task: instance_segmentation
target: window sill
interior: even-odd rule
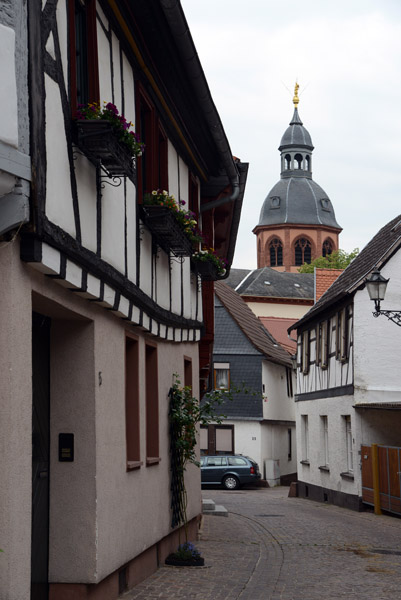
[[[160,463],[161,459],[160,457],[147,457],[146,460],[146,466],[151,466],[156,465]]]
[[[354,481],[354,473],[352,472],[346,471],[348,472],[344,472],[340,473],[340,477],[347,480]]]
[[[310,466],[310,461],[308,460],[302,460],[301,459],[300,464],[308,466]]]
[[[330,472],[330,470],[329,466],[325,465],[322,465],[318,467],[320,471],[326,472]]]
[[[143,466],[143,461],[127,461],[127,463],[126,467],[127,471],[137,470],[138,469],[142,466]]]

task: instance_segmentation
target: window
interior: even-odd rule
[[[189,358],[184,358],[184,386],[186,387],[190,387],[192,391],[192,360]]]
[[[329,467],[329,456],[328,433],[328,416],[320,416],[321,436],[321,462],[322,466]]]
[[[293,388],[292,373],[292,369],[288,367],[286,367],[286,371],[287,389],[287,396],[289,397],[293,397]]]
[[[302,165],[303,159],[302,155],[298,153],[294,157],[295,165],[296,169],[302,169]]]
[[[215,449],[216,454],[233,454],[233,436],[234,430],[233,426],[221,426],[215,425]]]
[[[323,244],[322,249],[322,256],[325,257],[333,253],[333,244],[331,240],[330,239],[326,239]]]
[[[308,415],[301,415],[301,425],[302,447],[302,461],[309,463],[309,434],[308,419]]]
[[[346,448],[347,471],[351,473],[353,470],[353,459],[352,440],[351,417],[348,415],[344,416],[345,426]]]
[[[270,264],[271,267],[279,266],[283,266],[283,249],[282,242],[278,238],[274,238],[269,244]]]
[[[292,459],[292,430],[289,428],[287,433],[288,437],[288,461],[291,461]]]
[[[201,426],[200,429],[200,451],[201,455],[203,455],[208,454],[209,440],[209,430],[208,426]]]
[[[302,334],[302,344],[301,365],[302,373],[307,374],[309,370],[310,343],[309,332],[310,331],[304,331]]]
[[[245,459],[238,456],[234,456],[232,457],[228,457],[228,464],[231,466],[247,466],[248,463],[247,462]]]
[[[278,196],[274,196],[270,198],[270,208],[275,209],[281,208],[280,207],[280,197]]]
[[[290,154],[286,154],[285,157],[285,169],[287,170],[291,169],[291,156]]]
[[[301,266],[305,263],[311,264],[311,245],[310,241],[305,238],[300,238],[295,244],[295,266]]]
[[[190,173],[189,182],[189,196],[188,209],[196,215],[195,219],[199,222],[199,187],[197,181],[194,176]]]
[[[316,354],[317,358],[317,364],[319,364],[321,368],[326,369],[328,366],[329,342],[329,321],[325,320],[327,321],[320,322],[317,329],[317,350]]]
[[[125,375],[126,379],[125,392],[126,420],[126,439],[127,461],[127,470],[135,469],[141,466],[140,457],[140,427],[139,404],[139,383],[138,360],[138,342],[137,340],[127,336],[125,343]]]
[[[159,462],[159,413],[158,390],[158,376],[157,353],[157,348],[152,345],[146,344],[145,356],[146,396],[146,463],[148,466]]]
[[[207,460],[207,466],[210,467],[214,467],[227,466],[227,458],[225,457],[219,457],[215,456],[213,457],[209,457]]]
[[[136,130],[145,146],[146,150],[138,160],[138,186],[140,202],[144,193],[150,192],[154,189],[164,189],[168,190],[168,146],[167,137],[157,116],[155,108],[151,101],[140,84],[138,82],[136,90]]]
[[[214,363],[214,389],[219,390],[230,390],[230,367],[229,363]]]
[[[336,356],[337,360],[344,362],[347,360],[348,356],[347,348],[348,344],[348,311],[346,306],[337,313],[336,336]]]
[[[69,0],[68,8],[69,12],[69,33],[70,55],[70,77],[71,99],[71,110],[73,115],[75,114],[78,104],[84,104],[90,102],[99,102],[99,82],[96,25],[96,0]]]

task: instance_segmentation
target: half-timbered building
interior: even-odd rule
[[[400,329],[382,316],[374,318],[372,314],[374,307],[366,290],[366,280],[377,268],[385,278],[390,278],[386,300],[388,308],[400,308],[401,286],[400,270],[401,220],[399,216],[383,227],[378,233],[321,297],[305,316],[289,329],[297,329],[297,366],[296,417],[298,465],[298,492],[300,496],[360,509],[363,503],[373,504],[371,457],[370,447],[374,444],[382,445],[380,483],[382,507],[400,513],[399,449],[401,436],[401,404],[399,400],[401,389],[398,372],[398,357],[401,350]]]
[[[203,280],[191,255],[197,248],[174,216],[175,209],[152,210],[144,204],[145,194],[164,189],[179,208],[188,208],[207,242],[226,263],[228,275],[234,251],[248,165],[234,158],[212,99],[180,3],[175,0],[53,0],[29,2],[18,0],[0,5],[0,69],[9,91],[10,111],[0,114],[0,305],[1,441],[2,455],[0,497],[1,596],[8,599],[114,598],[151,572],[178,543],[178,527],[174,526],[175,497],[171,487],[168,417],[168,393],[175,372],[197,397],[209,373],[213,334],[213,273]],[[121,137],[105,119],[98,130],[95,119],[77,118],[80,109],[102,111],[106,105],[129,128],[134,124],[137,142],[146,144],[142,156],[127,152]],[[193,540],[201,507],[199,470],[194,466],[187,471],[189,529]]]

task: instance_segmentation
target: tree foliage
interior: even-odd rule
[[[313,273],[315,268],[338,269],[345,269],[350,263],[359,253],[359,248],[355,248],[354,250],[348,253],[340,249],[329,254],[325,257],[321,256],[313,260],[310,264],[305,263],[297,270],[301,273]]]

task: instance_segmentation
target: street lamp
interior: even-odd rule
[[[375,301],[375,310],[373,313],[374,318],[382,314],[399,326],[401,326],[401,310],[380,310],[380,302],[384,299],[389,279],[385,279],[381,274],[379,270],[374,270],[371,274],[369,278],[366,279],[366,284],[370,300]]]

